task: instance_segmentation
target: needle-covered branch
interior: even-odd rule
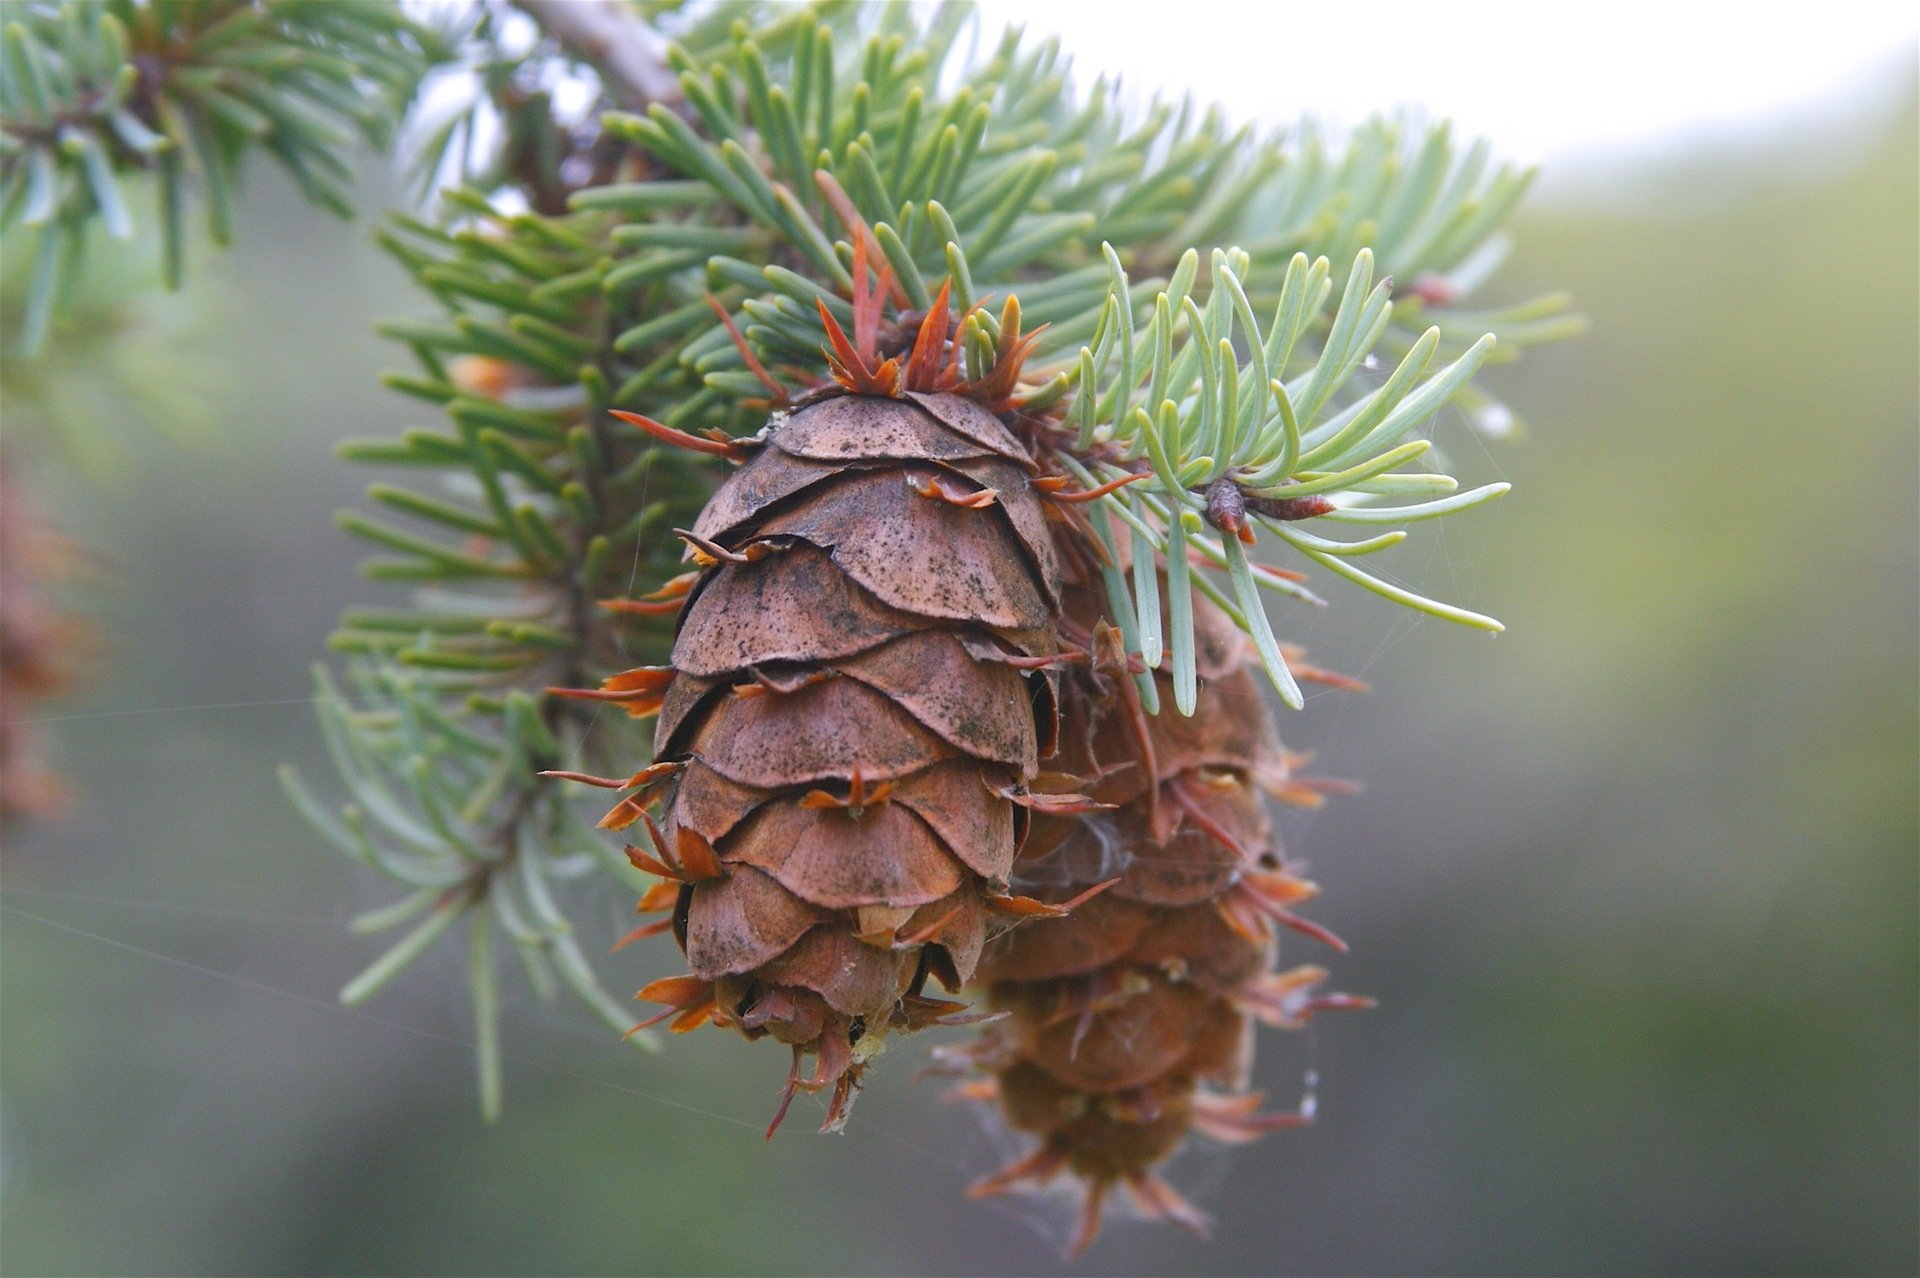
[[[664,773],[685,763],[691,726],[652,762],[633,717],[754,722],[770,703],[859,684],[858,672],[796,672],[784,647],[727,668],[725,697],[666,665],[677,616],[717,580],[749,581],[793,545],[810,500],[740,482],[751,517],[722,531],[699,518],[723,477],[748,475],[794,420],[831,396],[956,395],[1018,437],[1019,479],[973,482],[952,458],[911,452],[897,492],[864,439],[771,469],[802,488],[845,461],[849,488],[939,519],[1032,519],[992,562],[1015,562],[1059,536],[1101,614],[1055,654],[999,657],[1053,671],[1084,661],[1145,741],[1196,709],[1223,650],[1251,647],[1286,700],[1299,705],[1298,679],[1331,680],[1281,643],[1265,615],[1267,597],[1318,602],[1303,568],[1472,625],[1498,626],[1357,566],[1421,521],[1497,498],[1504,484],[1465,491],[1431,465],[1428,426],[1443,409],[1487,413],[1476,372],[1573,326],[1563,297],[1467,310],[1467,298],[1500,260],[1499,228],[1529,179],[1437,130],[1380,120],[1336,141],[1311,128],[1264,134],[1182,101],[1130,105],[1108,81],[1077,84],[1058,43],[1004,37],[964,67],[965,6],[606,6],[522,1],[480,7],[455,42],[481,69],[474,101],[432,128],[420,148],[426,172],[466,176],[439,193],[438,218],[396,218],[380,239],[438,305],[433,318],[385,325],[417,365],[388,384],[437,413],[438,424],[348,443],[345,456],[397,469],[342,526],[378,547],[369,575],[413,587],[409,604],[350,611],[335,642],[357,661],[352,700],[328,692],[324,716],[353,806],[338,820],[296,793],[342,848],[403,885],[401,898],[369,922],[415,928],[350,989],[367,995],[465,917],[482,1036],[495,1024],[490,940],[497,922],[536,986],[598,990],[546,883],[609,864],[567,792],[577,780],[622,791],[605,824],[643,829]],[[643,900],[688,945],[681,889],[713,897],[739,846],[640,849],[633,864],[668,877]],[[809,1002],[713,1004],[714,979],[657,986],[676,1025],[731,1019],[761,1030]],[[927,944],[935,933],[870,901],[848,944]],[[843,1010],[811,1076],[858,1077]],[[499,1054],[482,1044],[482,1095],[497,1098]],[[1074,798],[1071,788],[1000,795],[1017,806]],[[560,81],[586,84],[589,108],[562,112]]]
[[[186,256],[185,220],[189,185],[198,189],[211,239],[224,246],[232,237],[235,195],[243,162],[257,152],[271,157],[314,203],[346,215],[356,146],[391,140],[423,76],[443,55],[436,37],[388,0],[337,4],[319,0],[22,0],[7,7],[0,33],[0,233],[26,227],[38,235],[22,348],[30,354],[43,343],[58,298],[70,290],[92,225],[119,239],[132,239],[144,219],[128,179],[152,186],[164,281],[177,288]]]
[[[1487,333],[1452,360],[1435,367],[1441,332],[1430,327],[1410,344],[1383,380],[1355,375],[1385,367],[1377,356],[1395,309],[1390,282],[1374,282],[1371,250],[1358,253],[1335,305],[1329,261],[1295,253],[1287,265],[1272,316],[1263,324],[1252,309],[1245,284],[1255,264],[1239,249],[1212,253],[1205,308],[1193,299],[1199,256],[1190,251],[1149,305],[1137,297],[1109,245],[1110,288],[1100,327],[1073,367],[1075,398],[1065,417],[1090,482],[1150,473],[1153,483],[1104,498],[1113,515],[1129,524],[1147,561],[1183,552],[1225,569],[1234,600],[1281,698],[1298,709],[1302,694],[1265,622],[1261,587],[1299,598],[1304,594],[1294,578],[1256,571],[1247,554],[1261,528],[1317,564],[1411,607],[1480,628],[1498,630],[1499,623],[1383,581],[1346,561],[1403,541],[1397,529],[1357,541],[1330,540],[1305,530],[1302,521],[1326,517],[1364,523],[1409,522],[1476,506],[1503,494],[1509,486],[1496,484],[1407,506],[1376,506],[1378,494],[1407,478],[1451,495],[1457,481],[1424,468],[1431,443],[1413,436],[1461,392],[1496,349],[1496,337]],[[1187,714],[1195,705],[1191,623],[1177,621],[1170,636],[1176,704]],[[1155,615],[1158,603],[1122,591],[1110,602],[1123,616]]]

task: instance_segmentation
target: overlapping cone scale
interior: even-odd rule
[[[656,729],[655,758],[681,765],[662,795],[658,862],[687,876],[674,901],[676,930],[692,977],[651,987],[674,1010],[793,1047],[790,1088],[833,1088],[828,1125],[841,1121],[865,1062],[890,1033],[936,1020],[946,1007],[922,992],[929,979],[956,991],[974,976],[994,898],[1004,895],[1027,818],[1013,803],[1055,742],[1056,673],[1032,666],[1056,653],[1060,582],[1030,455],[997,418],[950,396],[842,397],[819,399],[774,421],[690,531],[706,569],[687,594]]]

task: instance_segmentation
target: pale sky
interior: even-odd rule
[[[994,37],[1007,23],[1025,23],[1030,37],[1055,32],[1072,53],[1077,77],[1115,71],[1134,84],[1222,101],[1235,118],[1284,123],[1310,113],[1338,126],[1405,103],[1456,122],[1462,134],[1490,137],[1505,158],[1541,162],[1583,153],[1614,158],[1691,132],[1766,127],[1799,105],[1843,106],[1850,86],[1886,87],[1891,73],[1915,67],[1920,11],[1913,3],[1860,0],[1769,6],[1693,0],[1609,0],[1596,4],[1463,0],[1340,2],[1181,0],[979,0],[983,28]]]

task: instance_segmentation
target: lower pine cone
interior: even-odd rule
[[[1314,802],[1315,784],[1294,777],[1250,672],[1248,647],[1222,614],[1196,604],[1203,685],[1194,716],[1140,714],[1118,660],[1072,676],[1062,688],[1062,770],[1081,776],[1088,794],[1116,805],[1111,812],[1071,819],[1039,815],[1015,869],[1015,890],[1058,901],[1110,880],[1111,886],[1064,917],[1025,923],[989,943],[976,975],[990,1008],[1005,1014],[969,1045],[942,1053],[945,1065],[977,1074],[955,1094],[992,1105],[1007,1125],[1040,1141],[1030,1153],[972,1187],[975,1198],[1047,1183],[1064,1174],[1079,1182],[1083,1204],[1074,1255],[1095,1238],[1110,1191],[1121,1186],[1141,1214],[1204,1233],[1208,1220],[1156,1172],[1194,1132],[1235,1144],[1308,1121],[1306,1113],[1262,1113],[1260,1093],[1248,1090],[1255,1022],[1295,1029],[1317,1010],[1370,1006],[1368,999],[1313,992],[1326,971],[1311,965],[1277,969],[1278,927],[1292,928],[1342,951],[1339,939],[1290,911],[1316,890],[1290,870],[1274,843],[1261,791],[1296,802]],[[1094,600],[1070,595],[1070,613],[1098,617]],[[1163,702],[1171,699],[1170,680],[1158,674]]]

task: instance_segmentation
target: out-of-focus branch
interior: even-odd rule
[[[89,228],[97,224],[118,240],[134,241],[141,224],[126,179],[133,174],[158,186],[157,244],[166,285],[179,286],[187,250],[184,214],[191,190],[205,207],[210,238],[223,246],[233,238],[235,197],[245,156],[262,152],[279,163],[312,203],[349,217],[355,136],[380,147],[392,135],[427,70],[447,58],[432,32],[410,19],[396,0],[365,0],[350,4],[118,4],[12,0],[7,4],[0,93],[0,234],[31,230],[38,247],[17,269],[27,286],[24,323],[15,350],[30,357],[46,342],[56,308],[74,295],[74,275]]]
[[[663,40],[638,17],[615,0],[514,0],[515,4],[570,53],[600,70],[606,78],[609,94],[628,108],[643,108],[653,102],[677,100],[680,96],[679,80],[667,65]]]
[[[7,688],[7,716],[0,719],[0,824],[20,818],[57,816],[66,799],[66,788],[42,760],[32,716],[43,700],[67,691],[91,644],[87,627],[61,609],[48,587],[73,570],[83,553],[49,528],[16,474],[0,463],[0,680]]]

